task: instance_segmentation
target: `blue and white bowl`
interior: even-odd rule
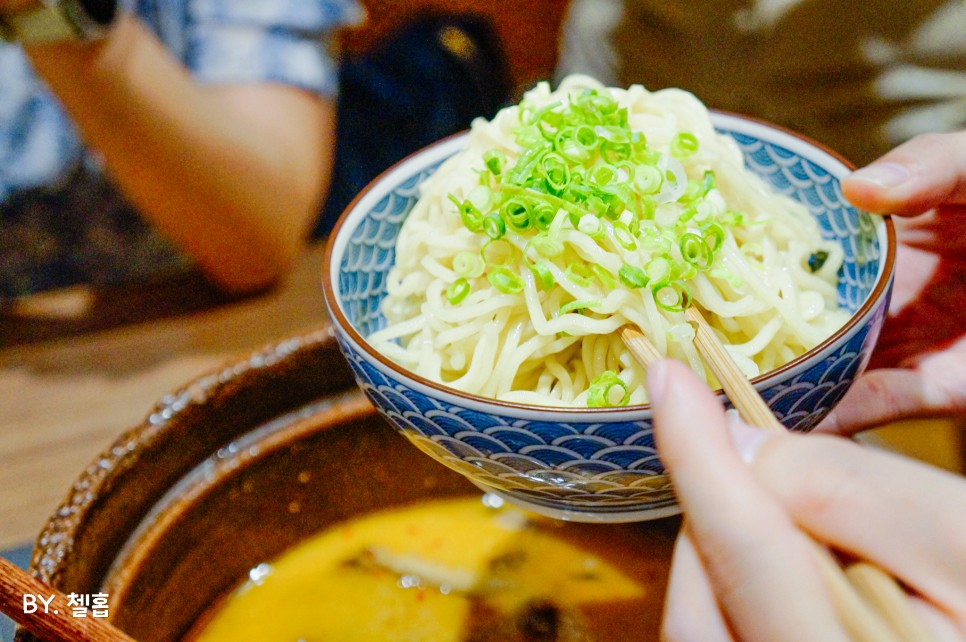
[[[364,338],[387,323],[380,310],[398,232],[419,195],[420,184],[465,143],[465,134],[435,143],[386,171],[360,194],[342,216],[329,239],[324,264],[324,294],[339,344],[362,390],[390,423],[422,451],[461,473],[482,488],[545,515],[576,521],[631,521],[658,518],[679,512],[671,486],[655,449],[649,405],[598,409],[551,408],[498,401],[467,394],[412,374],[377,352]],[[854,210],[843,197],[839,182],[851,169],[842,159],[805,138],[756,120],[721,113],[712,115],[716,128],[737,140],[748,166],[779,190],[805,204],[818,220],[824,236],[840,241],[846,255],[838,286],[838,302],[852,314],[847,324],[819,346],[786,365],[754,379],[753,383],[786,428],[809,431],[829,412],[865,368],[887,311],[894,269],[895,234],[890,220]]]

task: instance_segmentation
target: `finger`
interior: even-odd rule
[[[684,365],[672,360],[662,360],[648,369],[648,388],[654,408],[655,434],[660,454],[673,482],[694,543],[721,607],[736,636],[743,640],[846,640],[814,560],[810,542],[755,479],[732,445],[721,405],[701,380]],[[768,441],[787,437],[754,431],[755,439]],[[770,604],[783,604],[782,609],[765,608]]]
[[[916,137],[894,149],[864,168],[856,171],[842,182],[843,194],[858,208],[877,213],[911,215],[922,213],[942,203],[966,203],[966,131],[953,134],[927,134]]]
[[[924,414],[926,402],[924,396],[930,393],[920,373],[910,369],[880,369],[867,372],[858,378],[843,398],[814,431],[849,436],[866,429]]]
[[[874,563],[903,581],[932,602],[966,622],[966,504],[966,481],[955,475],[903,457],[861,446],[847,440],[825,435],[789,436],[783,439],[767,440],[758,450],[752,465],[757,477],[800,525],[820,541]]]
[[[849,436],[866,429],[905,419],[938,416],[947,416],[966,410],[966,392],[962,391],[962,376],[958,374],[963,368],[952,355],[939,354],[920,363],[918,369],[880,369],[869,371],[856,379],[849,391],[814,431]]]
[[[949,614],[942,612],[933,605],[919,598],[913,597],[911,599],[913,609],[919,619],[927,628],[936,642],[963,642],[966,638],[966,621],[957,622],[951,619]]]
[[[718,605],[711,583],[686,528],[678,534],[674,550],[662,622],[662,640],[669,642],[732,642],[733,638]]]

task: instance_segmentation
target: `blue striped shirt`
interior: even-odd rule
[[[108,283],[146,278],[155,273],[184,268],[185,260],[168,243],[152,232],[105,179],[56,99],[37,78],[19,46],[0,44],[0,297],[83,282]],[[200,82],[214,84],[268,82],[287,83],[330,98],[337,94],[338,64],[329,54],[330,37],[341,27],[360,21],[363,9],[353,0],[136,0],[131,8]]]

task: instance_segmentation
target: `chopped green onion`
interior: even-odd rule
[[[487,275],[489,282],[498,290],[504,293],[513,294],[523,292],[524,283],[520,276],[504,266],[499,266],[491,269]]]
[[[635,188],[640,194],[651,195],[658,193],[662,184],[663,180],[661,172],[655,165],[642,165],[637,167],[633,180],[633,184]]]
[[[678,281],[673,283],[665,284],[658,287],[652,291],[653,297],[656,304],[660,307],[671,312],[682,312],[690,305],[691,299],[690,291],[682,282]]]
[[[634,266],[629,265],[625,263],[619,268],[618,277],[621,283],[627,287],[633,289],[641,288],[646,286],[648,282],[648,277],[644,270]]]
[[[588,151],[595,150],[599,142],[599,141],[596,131],[591,127],[587,125],[580,125],[575,132],[574,140],[578,146]]]
[[[534,248],[538,254],[547,258],[554,258],[561,255],[564,251],[564,246],[562,242],[552,237],[546,233],[541,233],[531,239],[527,244]]]
[[[554,153],[549,153],[542,158],[541,167],[543,175],[552,189],[559,192],[565,189],[571,181],[571,175],[569,165],[560,154]]]
[[[450,304],[456,305],[463,301],[470,292],[471,291],[471,287],[467,279],[461,277],[449,285],[445,291],[445,295]]]
[[[542,232],[549,229],[556,215],[556,209],[550,203],[543,201],[535,203],[531,210],[531,215],[533,227]]]
[[[601,266],[594,264],[592,267],[592,271],[606,288],[611,289],[615,288],[618,283],[613,274]]]
[[[511,198],[502,205],[500,209],[500,213],[507,223],[517,231],[526,231],[531,225],[531,209],[532,203],[529,199],[517,198]]]
[[[562,315],[571,312],[596,307],[600,305],[600,301],[590,300],[575,300],[563,305],[558,313]]]
[[[745,217],[742,212],[734,210],[729,210],[719,217],[719,222],[726,227],[730,227],[743,225],[745,221]]]
[[[618,244],[626,250],[631,251],[637,249],[637,242],[627,226],[619,221],[613,224],[613,235]]]
[[[517,249],[505,239],[491,239],[486,242],[481,251],[481,256],[486,266],[500,266],[505,267],[513,263],[517,255]]]
[[[497,149],[491,149],[484,153],[483,158],[484,163],[488,170],[498,177],[501,174],[506,163],[506,157],[504,153]]]
[[[449,195],[450,200],[456,205],[462,221],[465,227],[474,233],[482,231],[483,216],[475,206],[468,200],[460,201],[453,196]]]
[[[699,146],[697,138],[692,134],[688,132],[680,132],[673,137],[670,146],[670,150],[671,155],[677,158],[683,158],[692,155],[698,150]]]
[[[609,370],[604,372],[592,381],[588,389],[587,402],[588,407],[597,407],[624,406],[629,402],[630,393],[627,385],[623,382],[615,371]],[[614,400],[612,395],[615,390],[620,391],[621,396],[619,400]]]
[[[600,234],[601,228],[600,218],[592,214],[585,214],[578,220],[577,227],[578,231],[589,236],[594,237]]]
[[[551,270],[550,270],[548,261],[543,260],[528,265],[535,277],[540,288],[547,291],[551,290],[556,283],[555,279]]]
[[[587,288],[591,285],[592,272],[585,264],[576,262],[568,265],[565,271],[565,276],[568,280],[581,287]]]
[[[680,202],[684,204],[690,204],[695,202],[702,198],[705,194],[705,190],[704,183],[696,179],[689,179],[687,182],[684,193],[678,200]]]
[[[682,235],[679,245],[682,257],[686,261],[698,269],[705,270],[709,268],[713,262],[714,257],[712,252],[703,238],[691,232]]]
[[[724,229],[718,222],[711,222],[702,226],[701,230],[705,243],[709,245],[712,255],[717,254],[723,244],[726,234]],[[711,242],[709,244],[709,238]]]
[[[649,262],[645,269],[646,275],[651,283],[658,284],[666,283],[670,280],[671,270],[671,262],[665,257],[656,257]]]
[[[453,269],[459,276],[472,278],[477,277],[483,274],[485,267],[482,257],[472,252],[464,251],[458,253],[453,260]]]
[[[600,165],[593,171],[593,181],[599,186],[604,186],[608,185],[616,178],[617,174],[615,170],[610,165]]]
[[[504,220],[499,214],[492,213],[483,218],[483,230],[490,238],[495,240],[503,237],[506,232],[506,224]]]

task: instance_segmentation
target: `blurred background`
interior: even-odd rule
[[[326,315],[319,285],[323,237],[344,206],[375,173],[434,139],[466,128],[474,116],[490,116],[539,80],[553,80],[558,64],[560,36],[569,2],[560,0],[362,0],[369,15],[364,24],[347,29],[339,39],[345,55],[340,103],[344,119],[337,146],[333,189],[311,242],[289,276],[275,288],[242,297],[227,296],[191,272],[160,281],[105,288],[78,286],[0,302],[0,548],[20,563],[25,563],[32,539],[80,471],[127,428],[142,420],[161,396],[203,372],[216,369],[228,359],[276,339],[323,324]],[[963,430],[952,421],[938,420],[873,430],[862,438],[962,473],[966,454]],[[396,105],[396,113],[373,125],[372,112],[388,105]],[[365,165],[354,162],[362,139],[368,152]],[[936,78],[922,77],[923,91],[929,92]],[[417,42],[423,59],[406,55]],[[388,81],[374,71],[395,70]],[[412,64],[417,59],[427,61],[424,70]]]

